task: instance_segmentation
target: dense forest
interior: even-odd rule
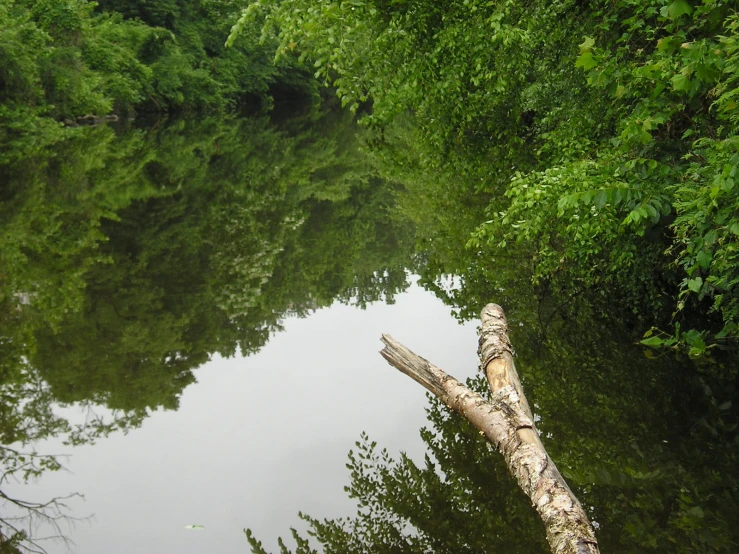
[[[254,32],[245,32],[229,49],[223,45],[240,8],[249,3],[210,1],[160,2],[61,0],[26,1],[2,0],[0,4],[0,143],[13,143],[13,155],[22,155],[69,135],[63,127],[102,119],[106,116],[129,117],[135,114],[216,111],[268,104],[273,96],[312,96],[317,88],[307,73],[290,60],[274,65],[271,45],[260,45]],[[5,152],[0,155],[0,162],[11,153]]]
[[[247,105],[268,106],[276,98],[316,95],[317,81],[332,87],[345,105],[366,109],[361,121],[376,133],[371,142],[379,159],[411,155],[418,171],[444,171],[461,177],[457,183],[488,206],[467,246],[487,252],[516,251],[528,258],[533,282],[543,289],[569,295],[599,288],[608,301],[657,326],[645,340],[652,346],[681,346],[698,356],[732,345],[739,333],[736,189],[739,48],[737,7],[730,1],[579,2],[542,3],[468,1],[447,3],[363,1],[151,2],[57,0],[0,2],[0,141],[15,145],[1,156],[21,156],[65,136],[77,122],[155,112],[220,111]],[[401,158],[391,173],[407,170]]]
[[[333,0],[324,2],[261,0],[248,6],[230,36],[231,43],[256,22],[262,24],[262,40],[278,42],[278,60],[307,60],[323,83],[333,86],[345,104],[354,107],[371,100],[372,112],[363,122],[377,131],[380,145],[400,118],[411,117],[414,134],[402,147],[413,151],[420,169],[452,171],[460,185],[485,194],[488,211],[469,240],[470,248],[496,253],[514,250],[525,253],[535,285],[564,296],[599,289],[607,302],[621,304],[626,311],[661,324],[645,339],[650,346],[683,346],[696,356],[733,344],[739,334],[737,185],[738,150],[739,18],[734,1],[652,0],[648,2],[495,2],[467,0],[457,2]]]

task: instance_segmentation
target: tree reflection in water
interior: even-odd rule
[[[0,387],[3,397],[0,425],[4,478],[26,480],[62,466],[56,457],[36,454],[33,443],[52,437],[64,437],[70,445],[89,443],[112,432],[137,427],[154,409],[177,409],[181,391],[195,380],[192,371],[216,354],[224,356],[257,352],[280,327],[285,315],[304,315],[337,301],[362,305],[378,299],[390,300],[409,285],[407,272],[412,246],[411,226],[388,217],[394,187],[378,177],[358,147],[360,139],[351,114],[333,111],[283,120],[278,127],[265,118],[176,121],[152,130],[103,128],[81,129],[79,136],[42,155],[1,168],[5,185],[0,201]],[[6,517],[1,531],[4,545],[15,535],[22,545],[33,548],[32,537],[19,534],[30,516],[59,517],[51,503],[44,514],[34,510],[41,507],[15,503],[22,521]],[[58,406],[87,406],[91,411],[95,405],[104,406],[105,417],[90,416],[74,424],[59,414]]]

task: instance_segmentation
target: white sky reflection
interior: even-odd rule
[[[292,318],[284,321],[285,331],[274,336],[260,352],[247,358],[215,359],[195,372],[198,383],[185,389],[178,412],[155,412],[138,430],[101,440],[96,445],[70,449],[50,442],[39,449],[71,453],[66,465],[72,473],[47,474],[35,485],[12,487],[16,496],[39,500],[75,491],[84,493],[87,501],[73,503],[75,515],[95,514],[90,523],[79,523],[70,532],[76,554],[179,554],[246,553],[250,550],[241,530],[249,526],[268,549],[276,550],[277,536],[289,537],[289,526],[299,526],[298,510],[320,518],[352,515],[356,508],[342,490],[348,482],[347,454],[363,430],[394,455],[402,450],[419,460],[424,450],[417,431],[425,424],[425,397],[423,388],[387,365],[379,354],[381,332],[390,333],[405,345],[462,380],[476,372],[476,323],[458,324],[439,300],[415,285],[392,305],[374,304],[363,310],[337,304],[303,319]],[[48,544],[50,554],[68,552],[62,544]],[[206,526],[202,531],[184,529],[191,524]]]

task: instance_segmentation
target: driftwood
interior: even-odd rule
[[[524,395],[513,360],[505,315],[499,305],[489,304],[481,313],[482,325],[479,342],[480,368],[485,372],[491,391],[491,398],[487,400],[435,366],[406,348],[388,335],[381,336],[385,347],[380,353],[394,367],[412,378],[473,424],[503,455],[510,471],[529,498],[544,523],[548,542],[553,554],[600,554],[594,531],[585,512],[544,448],[535,426],[532,412]]]

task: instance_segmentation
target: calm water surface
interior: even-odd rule
[[[462,380],[476,375],[476,314],[487,301],[502,303],[508,313],[519,369],[546,446],[596,523],[603,552],[736,552],[739,512],[736,359],[729,356],[698,364],[685,357],[647,353],[638,344],[638,320],[605,312],[602,304],[583,296],[559,299],[536,294],[515,251],[499,259],[463,248],[483,203],[456,193],[434,196],[428,176],[382,168],[360,147],[360,132],[346,113],[271,121],[265,118],[163,122],[150,130],[97,127],[36,156],[0,167],[0,359],[2,492],[16,499],[41,502],[78,491],[87,499],[69,499],[66,514],[83,519],[60,530],[75,543],[40,542],[50,553],[247,552],[243,528],[250,527],[270,551],[292,526],[305,530],[297,511],[322,519],[353,515],[357,507],[342,490],[348,483],[347,454],[364,430],[397,460],[401,450],[410,456],[398,494],[397,522],[373,522],[416,532],[426,543],[408,552],[542,552],[543,532],[530,507],[477,433],[459,420],[428,404],[422,388],[387,365],[379,354],[381,333],[388,333]],[[2,517],[38,539],[55,532],[34,519],[9,520],[29,513],[4,503]],[[19,450],[68,457],[24,458]],[[431,450],[436,462],[424,470],[424,454]],[[434,431],[420,439],[423,425]]]
[[[402,450],[417,459],[425,452],[417,432],[425,423],[425,398],[422,388],[386,364],[379,354],[381,333],[388,332],[463,379],[477,371],[475,324],[460,325],[450,315],[447,306],[415,285],[392,305],[374,304],[363,310],[336,304],[301,319],[287,318],[284,331],[275,335],[260,352],[249,357],[219,358],[210,361],[196,371],[197,382],[184,390],[178,411],[154,411],[139,429],[75,449],[51,443],[38,446],[41,451],[70,453],[65,472],[45,474],[35,485],[12,487],[12,494],[42,499],[77,491],[85,494],[85,501],[71,501],[74,515],[95,514],[88,522],[78,522],[69,532],[73,552],[116,554],[162,552],[200,553],[249,551],[241,529],[248,526],[265,538],[265,544],[276,548],[276,538],[296,523],[299,509],[318,517],[336,517],[354,513],[355,506],[342,491],[347,482],[346,455],[363,430],[394,453]],[[63,544],[47,545],[49,552],[66,552]],[[205,525],[203,532],[184,529],[187,524]]]

